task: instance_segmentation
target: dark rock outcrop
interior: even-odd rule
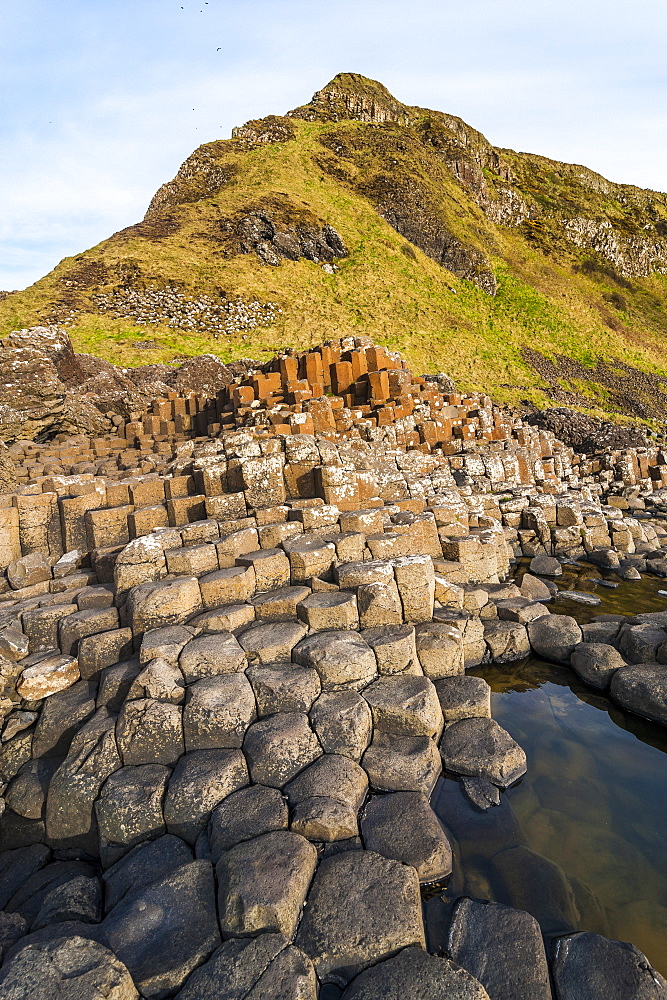
[[[552,432],[568,446],[581,453],[599,453],[611,450],[648,447],[644,430],[640,427],[622,426],[605,421],[562,407],[534,411],[524,417],[526,423]]]

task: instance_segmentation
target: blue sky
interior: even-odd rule
[[[667,190],[667,5],[664,0],[409,0],[39,0],[0,0],[0,288],[23,288],[50,270],[61,258],[83,250],[142,217],[154,190],[173,176],[184,158],[201,142],[228,137],[234,125],[303,104],[338,71],[356,71],[380,80],[402,101],[458,114],[498,145],[586,164],[613,180]]]

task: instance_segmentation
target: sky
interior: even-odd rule
[[[233,126],[304,104],[338,72],[358,72],[383,82],[400,101],[459,115],[497,145],[587,165],[614,181],[667,190],[667,2],[661,0],[339,0],[0,0],[0,289],[24,288],[48,272],[64,257],[78,253],[142,218],[155,189],[175,175],[181,162],[202,142],[229,137]]]

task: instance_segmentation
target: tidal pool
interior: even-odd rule
[[[441,779],[432,799],[433,807],[456,840],[460,855],[446,896],[468,894],[505,903],[533,912],[547,936],[574,930],[589,930],[634,943],[663,975],[667,973],[667,729],[625,712],[605,696],[583,685],[571,670],[531,658],[515,665],[482,667],[472,671],[492,685],[492,716],[523,746],[528,758],[528,774],[502,796],[501,805],[482,813],[470,805],[454,779]],[[592,607],[558,599],[551,609],[586,622],[599,613],[633,613],[667,609],[667,599],[657,593],[667,582],[647,577],[637,583],[621,583],[617,590],[606,590],[586,579],[599,573],[568,567],[559,586],[598,594],[602,604]]]

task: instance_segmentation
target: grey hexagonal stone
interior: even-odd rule
[[[134,893],[161,879],[171,872],[193,860],[192,850],[179,838],[168,833],[153,840],[142,843],[133,848],[118,861],[104,871],[102,876],[105,888],[105,908],[108,913],[129,893]]]
[[[213,810],[208,829],[208,836],[212,859],[216,863],[225,851],[243,841],[252,839],[262,834],[278,830],[286,830],[289,823],[289,815],[287,803],[279,789],[259,784],[255,784],[231,793]]]
[[[364,690],[364,698],[371,707],[374,729],[378,731],[408,736],[424,736],[439,737],[443,726],[443,717],[436,690],[432,681],[424,676],[401,675],[381,676]]]
[[[116,737],[118,748],[125,766],[153,763],[174,764],[185,751],[183,736],[182,711],[180,706],[150,698],[144,698],[126,702],[119,715],[116,725]]]
[[[377,670],[375,655],[363,638],[357,632],[344,630],[319,632],[302,640],[293,650],[293,659],[304,666],[314,667],[318,673],[324,691],[339,690],[347,688],[359,689],[364,687],[375,677]]]
[[[179,760],[170,779],[164,805],[164,817],[168,831],[193,845],[205,825],[212,810],[227,796],[248,784],[249,779],[245,759],[241,750],[206,749],[186,754]]]
[[[440,750],[445,768],[453,773],[485,778],[502,788],[507,787],[517,780],[526,772],[527,766],[525,752],[495,720],[479,718],[467,718],[452,724],[446,728],[441,741]]]
[[[311,962],[301,951],[290,944],[284,935],[265,933],[249,939],[230,939],[214,952],[210,959],[193,973],[177,996],[178,1000],[268,1000],[316,1000],[317,988],[315,973]]]
[[[254,839],[240,843],[223,854],[216,866],[219,887],[218,898],[220,925],[224,936],[253,936],[262,932],[280,932],[290,939],[294,936],[301,911],[317,862],[317,850],[304,838],[290,831],[277,831],[264,834]]]
[[[100,850],[103,864],[108,865],[116,861],[131,847],[143,840],[151,839],[165,833],[162,804],[171,770],[162,764],[147,764],[138,766],[124,767],[112,774],[107,780],[95,805],[100,841]]]
[[[443,828],[423,792],[397,792],[373,796],[364,809],[361,822],[362,835],[366,848],[415,868],[421,882],[435,881],[446,877],[452,873],[452,849]]]
[[[464,718],[475,717],[491,717],[491,689],[488,683],[482,678],[471,675],[462,675],[454,677],[442,678],[435,681],[435,686],[445,722],[450,723]]]
[[[466,898],[461,898],[455,904],[446,945],[450,957],[480,981],[491,997],[505,998],[513,1000],[551,1000],[551,990],[547,960],[541,929],[536,919],[527,912],[497,903]]]
[[[247,731],[243,748],[247,759],[252,781],[280,788],[321,755],[322,750],[316,736],[309,725],[307,716],[302,713],[280,713],[255,722]]]
[[[258,715],[263,716],[280,712],[309,712],[313,703],[320,693],[321,687],[319,676],[314,669],[287,663],[276,663],[272,664],[253,664],[247,669],[246,674],[252,686],[257,701]]]
[[[492,660],[496,663],[513,662],[527,657],[530,653],[530,645],[526,628],[522,623],[511,621],[491,621],[484,624],[484,638]]]
[[[412,944],[424,949],[425,944],[418,876],[414,869],[369,851],[346,851],[326,858],[321,862],[313,882],[295,943],[311,958],[321,982],[347,982],[363,969]]]
[[[289,662],[292,658],[292,653],[294,649],[307,633],[307,627],[302,623],[288,621],[251,625],[241,635],[239,640],[248,661],[266,664],[277,662]]]
[[[217,748],[238,748],[242,746],[246,730],[256,717],[256,703],[252,688],[244,673],[231,673],[202,679],[189,687],[186,704],[183,711],[183,726],[186,751]]]
[[[402,624],[400,625],[388,625],[364,629],[361,635],[373,650],[376,656],[378,671],[381,675],[400,673],[410,669],[421,674],[421,668],[417,654],[415,629],[413,624]]]
[[[114,1000],[136,1000],[139,995],[128,970],[121,960],[105,947],[97,942],[74,935],[55,939],[28,943],[17,951],[5,964],[0,975],[0,995],[10,1000],[29,997],[33,1000],[78,1000],[85,997],[108,997]]]
[[[371,744],[363,755],[361,763],[368,775],[371,786],[375,791],[420,791],[429,797],[441,773],[442,765],[436,744],[429,737],[399,736],[378,732],[374,736]]]
[[[126,896],[105,919],[100,928],[101,939],[125,963],[142,995],[149,1000],[158,1000],[171,995],[184,983],[190,973],[206,959],[221,942],[216,916],[214,875],[210,861],[198,860],[181,866],[150,885]]]
[[[468,973],[446,957],[439,957],[429,954],[417,947],[407,947],[397,954],[358,975],[345,991],[341,1000],[404,1000],[408,997],[412,1000],[490,1000],[484,987]]]
[[[565,936],[557,939],[553,947],[552,972],[558,1000],[639,1000],[667,1000],[667,981],[650,964],[644,955],[631,944],[614,940],[589,932],[583,932]]]
[[[195,637],[182,648],[179,658],[179,665],[186,681],[189,684],[206,677],[235,672],[244,670],[246,665],[245,653],[232,633],[219,632]]]
[[[350,804],[356,812],[362,805],[368,789],[368,778],[362,767],[346,756],[335,754],[325,754],[305,769],[286,785],[284,791],[291,806],[304,799],[313,796],[322,795]]]
[[[372,733],[372,717],[370,707],[364,698],[352,689],[335,692],[323,692],[314,703],[310,713],[311,723],[324,750],[328,753],[338,753],[359,760],[369,744]]]

